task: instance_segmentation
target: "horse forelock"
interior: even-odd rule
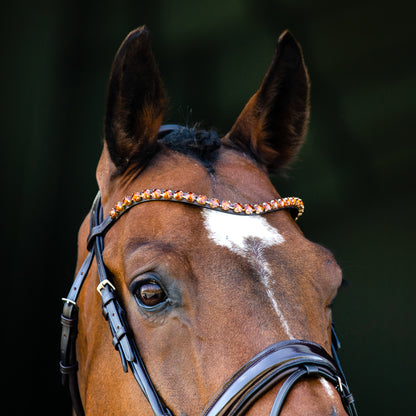
[[[199,129],[197,125],[194,127],[184,127],[174,130],[158,141],[160,143],[166,146],[170,149],[192,157],[196,159],[200,162],[211,172],[213,172],[213,165],[218,157],[218,151],[221,145],[221,140],[218,134],[215,130],[208,130]]]

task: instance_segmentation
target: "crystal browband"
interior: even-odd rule
[[[270,212],[286,209],[293,209],[297,210],[295,221],[304,213],[304,205],[302,199],[295,197],[289,197],[276,199],[266,202],[254,204],[248,204],[234,203],[223,200],[222,202],[216,198],[209,198],[204,195],[200,195],[190,192],[176,191],[155,189],[153,190],[147,189],[143,191],[134,193],[130,196],[126,196],[122,201],[118,202],[110,212],[110,216],[113,220],[117,218],[131,207],[144,202],[151,201],[168,201],[185,203],[226,213],[242,215],[259,215]]]

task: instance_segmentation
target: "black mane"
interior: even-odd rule
[[[212,171],[213,169],[212,164],[216,161],[218,154],[218,150],[221,145],[221,141],[216,131],[212,130],[207,131],[193,127],[179,127],[170,132],[160,139],[159,142],[171,149],[192,157],[201,162],[208,170]]]

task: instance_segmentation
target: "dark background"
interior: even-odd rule
[[[416,88],[414,11],[410,1],[390,1],[352,0],[345,2],[295,0],[127,1],[76,2],[78,1],[10,2],[1,12],[2,191],[3,274],[1,287],[3,380],[10,389],[1,402],[13,404],[12,415],[47,409],[50,414],[69,414],[68,393],[59,386],[58,365],[60,299],[69,288],[75,265],[77,230],[96,193],[95,170],[102,144],[102,125],[108,76],[113,56],[128,31],[142,24],[150,26],[153,46],[170,99],[170,121],[182,123],[202,121],[206,127],[215,126],[225,134],[248,99],[257,88],[270,62],[278,35],[288,27],[302,44],[312,83],[312,112],[308,140],[287,179],[277,177],[274,182],[282,195],[297,195],[305,199],[306,213],[300,224],[307,236],[333,250],[350,285],[338,297],[333,312],[343,343],[341,357],[362,415],[410,414],[414,404],[416,297],[414,242],[414,168],[416,152],[414,141],[415,95]]]

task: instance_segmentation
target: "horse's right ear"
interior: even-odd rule
[[[151,49],[148,29],[143,26],[131,32],[122,43],[116,55],[113,63],[109,82],[107,103],[105,119],[105,139],[109,154],[119,173],[123,173],[132,162],[138,165],[142,164],[151,157],[156,145],[157,134],[165,113],[166,105],[166,98],[159,72]]]

